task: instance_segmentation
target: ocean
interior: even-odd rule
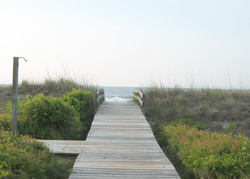
[[[99,88],[103,88],[105,93],[105,101],[110,102],[125,102],[132,101],[133,95],[133,90],[135,89],[139,89],[139,87],[107,87],[103,86],[105,87],[101,87]]]

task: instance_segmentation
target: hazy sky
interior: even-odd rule
[[[92,80],[99,85],[124,86],[143,86],[160,82],[168,86],[179,85],[185,87],[193,86],[195,87],[250,88],[250,0],[132,0],[0,0],[0,83],[12,83],[12,64],[14,56],[24,56],[29,62],[20,61],[20,79],[41,80],[48,76],[55,77],[67,72],[72,76]]]

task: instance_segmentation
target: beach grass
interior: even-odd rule
[[[180,149],[178,142],[182,143],[191,139],[185,138],[185,134],[179,142],[175,135],[180,127],[181,125],[188,132],[194,129],[199,133],[198,131],[206,131],[206,135],[210,133],[220,136],[226,140],[230,138],[227,144],[233,146],[234,136],[243,136],[240,140],[243,144],[245,139],[250,137],[250,90],[235,90],[231,89],[227,90],[221,89],[214,89],[208,88],[204,89],[184,88],[179,87],[171,88],[166,88],[163,86],[153,86],[145,90],[145,102],[143,108],[142,108],[145,115],[152,128],[158,142],[168,157],[172,162],[182,178],[191,178],[198,177],[208,178],[221,176],[222,177],[235,178],[242,176],[247,177],[250,171],[248,169],[250,161],[246,158],[246,167],[242,169],[229,171],[227,170],[228,173],[223,173],[222,169],[224,165],[223,161],[230,158],[225,158],[226,154],[221,157],[216,157],[221,159],[217,164],[210,162],[210,166],[214,165],[215,171],[205,167],[201,170],[195,168],[196,162],[192,160],[189,166],[187,164],[188,160],[181,157],[179,152],[184,152],[183,156],[190,156],[190,158],[194,157],[192,152],[197,149],[191,149],[193,144],[187,145]],[[240,147],[239,152],[242,154],[236,153],[232,153],[231,156],[233,158],[244,154],[244,150]],[[238,159],[232,167],[238,168]],[[167,126],[172,126],[171,128],[173,135],[169,133],[170,127]],[[221,151],[215,155],[223,154],[223,151]],[[196,151],[198,156],[199,154],[198,150],[203,149],[199,148]],[[216,142],[211,141],[207,141],[211,144]],[[202,159],[200,161],[207,161]],[[206,156],[205,154],[201,154],[201,155]]]
[[[250,91],[246,90],[234,90],[212,89],[197,89],[189,88],[191,89],[175,88],[152,87],[147,89],[146,94],[145,104],[144,111],[147,117],[151,118],[155,121],[159,120],[166,123],[169,123],[175,120],[179,120],[188,121],[191,123],[199,123],[204,125],[212,131],[223,132],[232,132],[236,134],[240,133],[250,137],[250,131],[248,131],[246,127],[249,123],[250,117]]]

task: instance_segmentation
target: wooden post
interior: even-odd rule
[[[95,115],[98,107],[98,106],[97,102],[98,96],[97,92],[96,91],[94,98],[94,113]]]
[[[19,59],[18,57],[14,57],[13,60],[13,80],[12,95],[12,99],[13,97],[12,102],[12,133],[14,136],[17,132],[17,116],[18,100],[18,73]]]

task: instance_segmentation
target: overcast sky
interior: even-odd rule
[[[24,56],[29,62],[20,61],[20,79],[41,80],[49,76],[53,77],[58,76],[66,72],[78,78],[84,78],[94,81],[97,85],[114,86],[145,86],[160,82],[168,86],[179,85],[183,87],[191,87],[250,88],[250,0],[131,0],[7,0],[0,0],[0,84],[12,83],[12,64],[14,56]]]

